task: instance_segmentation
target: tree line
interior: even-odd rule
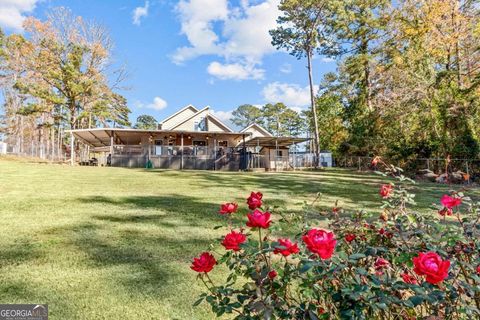
[[[62,134],[65,129],[89,128],[99,126],[130,126],[128,116],[130,112],[124,97],[117,93],[126,74],[123,68],[114,68],[111,63],[113,45],[108,33],[104,27],[74,15],[67,8],[55,8],[49,14],[44,22],[30,16],[25,20],[24,26],[27,37],[19,34],[5,35],[0,29],[0,86],[3,92],[4,99],[0,130],[19,154],[30,153],[43,157],[60,157],[65,150],[64,143],[69,139]]]
[[[309,130],[316,138],[317,147],[331,150],[338,155],[383,155],[393,159],[410,160],[420,157],[454,157],[477,158],[479,154],[480,122],[480,62],[479,58],[480,40],[480,26],[478,2],[465,0],[341,0],[282,0],[280,6],[282,12],[277,29],[271,31],[272,42],[277,48],[286,50],[299,59],[306,57],[310,80],[315,69],[313,55],[334,58],[337,62],[336,72],[326,74],[321,80],[319,89],[312,98],[311,109],[307,112]]]

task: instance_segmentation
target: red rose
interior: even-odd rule
[[[404,282],[408,284],[416,284],[418,283],[416,279],[411,275],[405,272],[406,273],[402,273],[401,276]]]
[[[308,249],[312,252],[319,255],[321,259],[327,259],[331,258],[335,248],[336,244],[335,236],[332,232],[321,229],[311,229],[302,238]]]
[[[479,274],[480,276],[480,265],[478,265],[476,269],[477,274]]]
[[[280,254],[286,257],[290,255],[290,254],[294,254],[299,252],[299,249],[297,243],[292,243],[290,239],[284,238],[286,239],[278,239],[279,247],[274,248],[274,254]]]
[[[238,204],[236,203],[224,203],[226,204],[222,204],[220,209],[219,212],[219,213],[223,215],[226,214],[231,214],[236,212],[238,208]]]
[[[247,226],[252,228],[256,228],[256,227],[265,229],[269,228],[271,221],[271,214],[268,212],[263,212],[257,209],[251,213],[247,214],[248,221],[246,224]]]
[[[351,242],[356,239],[356,235],[354,234],[346,234],[344,238],[345,238],[346,241],[350,243]]]
[[[377,258],[377,259],[374,264],[374,266],[376,270],[380,270],[385,268],[389,266],[391,264],[388,261],[382,258]]]
[[[381,159],[379,156],[376,156],[372,159],[371,164],[372,166],[376,166]]]
[[[243,233],[239,232],[232,231],[231,233],[227,234],[222,242],[222,244],[225,248],[227,250],[239,251],[240,249],[239,245],[245,242],[246,241],[246,237]]]
[[[450,260],[443,260],[437,253],[433,252],[429,252],[425,253],[419,253],[418,257],[413,257],[414,272],[419,275],[426,275],[426,281],[432,284],[438,283],[442,281],[448,277],[448,272],[450,265]]]
[[[450,208],[445,207],[443,208],[442,209],[438,211],[438,214],[442,215],[440,216],[444,216],[446,215],[451,216],[453,214],[453,210]]]
[[[199,258],[194,258],[192,264],[190,268],[195,271],[200,273],[204,272],[207,273],[211,271],[216,263],[216,261],[212,254],[208,252],[203,252],[200,256]]]
[[[262,206],[262,202],[263,194],[260,192],[251,192],[251,195],[248,197],[247,202],[248,206],[250,210],[253,210]]]
[[[381,186],[379,193],[383,199],[388,198],[391,196],[393,190],[393,186],[389,184],[385,184]]]
[[[462,203],[462,199],[460,198],[455,197],[451,197],[447,195],[443,195],[440,201],[442,205],[446,208],[451,209],[455,207],[460,205]]]
[[[268,273],[268,277],[273,280],[278,274],[277,273],[275,270],[273,270]]]

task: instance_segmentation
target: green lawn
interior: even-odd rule
[[[27,163],[0,159],[0,303],[48,303],[51,319],[209,319],[213,317],[205,305],[195,308],[191,306],[202,289],[189,265],[192,257],[203,250],[225,231],[211,229],[223,221],[217,213],[219,203],[234,200],[243,205],[246,197],[251,190],[262,191],[268,203],[275,203],[299,209],[304,200],[312,200],[317,192],[324,194],[318,204],[323,208],[330,208],[337,199],[341,207],[353,207],[354,203],[371,210],[377,210],[379,177],[340,170],[328,170],[324,172],[260,173],[235,173],[200,171],[170,171],[114,168],[80,167]],[[424,210],[441,195],[441,188],[432,184],[417,186],[423,190],[418,196],[420,209]]]

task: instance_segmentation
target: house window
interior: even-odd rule
[[[283,155],[283,150],[276,150],[276,156],[278,157],[282,157]]]
[[[194,140],[193,143],[194,146],[206,146],[206,141],[200,141]]]
[[[206,131],[206,119],[204,116],[197,121],[194,122],[194,131]]]
[[[155,140],[154,142],[155,146],[154,153],[156,155],[160,155],[162,154],[162,150],[163,140]]]

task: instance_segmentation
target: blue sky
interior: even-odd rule
[[[115,65],[125,65],[130,76],[124,84],[130,89],[120,92],[127,98],[133,121],[140,114],[149,114],[160,120],[187,104],[192,104],[198,107],[211,106],[219,118],[228,119],[231,111],[241,104],[264,104],[268,102],[283,102],[298,109],[305,108],[309,101],[305,60],[298,60],[284,52],[279,52],[271,46],[268,30],[274,27],[278,14],[277,6],[280,0],[188,0],[174,1],[160,0],[138,1],[110,0],[0,0],[0,25],[7,33],[22,32],[21,24],[24,17],[32,15],[42,19],[52,7],[64,6],[86,19],[92,19],[108,28],[115,46],[113,56]],[[317,84],[323,73],[335,70],[335,62],[319,57],[315,60],[314,71]]]

